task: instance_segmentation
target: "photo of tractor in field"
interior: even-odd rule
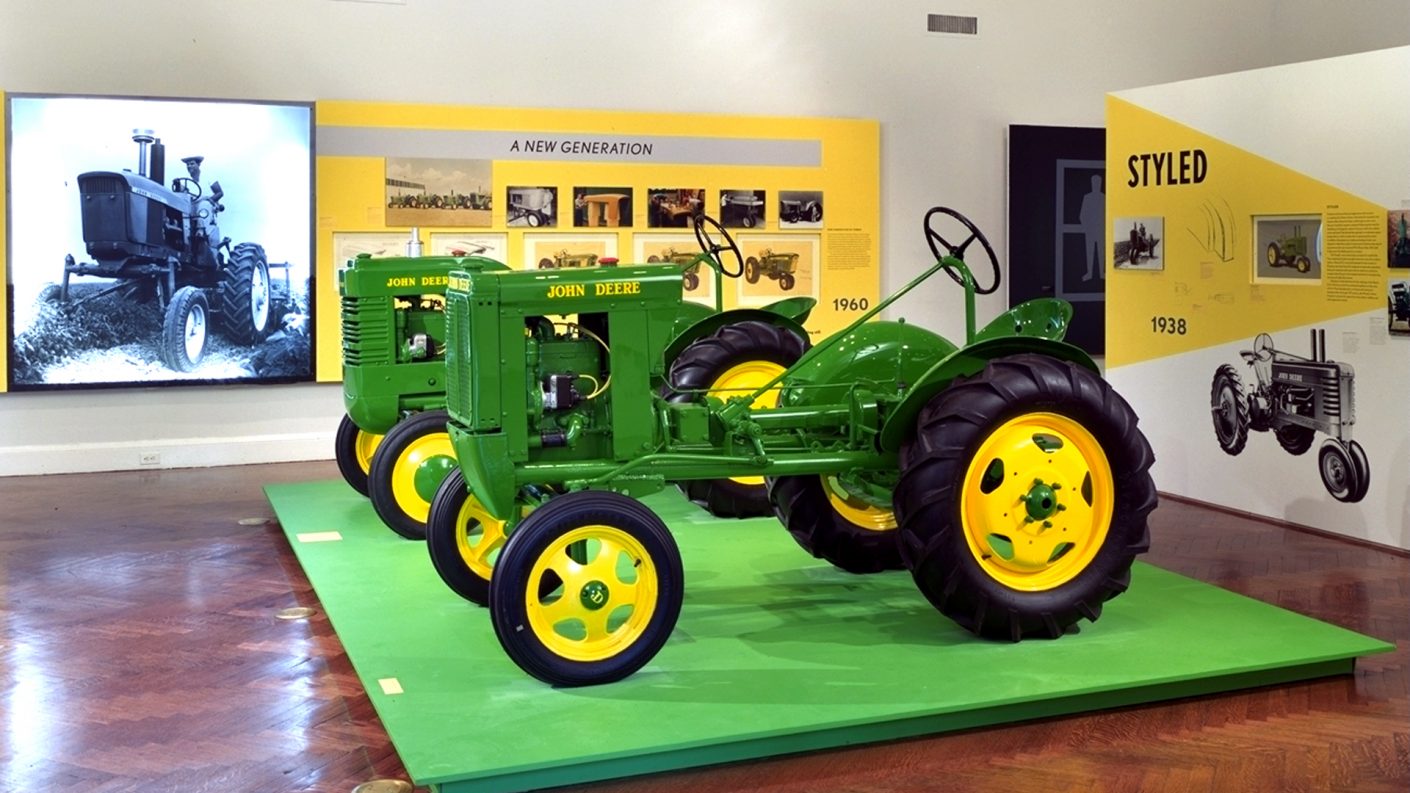
[[[684,600],[683,564],[671,531],[637,498],[674,484],[758,478],[777,519],[804,550],[852,573],[907,568],[924,598],[973,634],[994,639],[1059,638],[1081,620],[1098,620],[1105,604],[1128,588],[1133,560],[1149,546],[1147,516],[1156,505],[1151,451],[1128,404],[1102,379],[1088,354],[1062,341],[1073,310],[1054,298],[1024,302],[977,328],[973,298],[998,289],[1000,268],[992,247],[976,226],[954,210],[936,207],[925,218],[926,237],[937,261],[913,281],[816,346],[763,312],[714,317],[709,331],[683,341],[672,319],[683,306],[681,266],[671,264],[554,272],[452,272],[446,295],[446,404],[457,465],[435,493],[427,529],[431,560],[448,587],[485,606],[501,647],[527,674],[559,687],[604,684],[629,676],[656,657],[672,634]],[[911,322],[878,320],[877,315],[942,270],[964,288],[966,338],[957,345]],[[743,277],[746,259],[724,228],[702,217],[695,226],[715,276]],[[980,288],[964,258],[976,252],[994,276]],[[960,226],[960,238],[938,228],[940,221]]]
[[[1312,261],[1309,255],[1308,238],[1303,235],[1301,225],[1293,227],[1292,233],[1269,243],[1265,250],[1266,263],[1270,267],[1293,267],[1301,274],[1311,271]]]
[[[796,283],[800,254],[791,252],[775,252],[771,249],[765,249],[757,256],[749,256],[744,263],[744,279],[751,284],[758,283],[762,278],[778,282],[779,288],[784,291],[792,290]]]
[[[1216,370],[1211,386],[1210,406],[1216,437],[1223,452],[1236,456],[1245,448],[1249,431],[1272,431],[1282,449],[1295,456],[1309,452],[1318,432],[1328,435],[1318,450],[1318,468],[1325,488],[1339,502],[1358,502],[1365,496],[1371,480],[1368,459],[1360,444],[1352,438],[1355,413],[1354,369],[1348,364],[1326,360],[1325,330],[1311,330],[1311,358],[1277,350],[1269,333],[1258,334],[1251,349],[1239,353],[1256,378],[1253,387],[1246,389],[1236,367],[1225,363]]]
[[[1388,315],[1388,328],[1390,332],[1399,334],[1410,333],[1410,282],[1404,281],[1390,281],[1388,285],[1387,309]]]
[[[202,182],[203,156],[183,157],[187,175],[174,178],[168,187],[165,180],[165,144],[149,130],[135,130],[131,139],[138,145],[138,171],[88,171],[77,176],[85,251],[89,260],[69,254],[64,257],[61,281],[41,292],[40,301],[65,304],[115,298],[126,304],[154,304],[161,318],[160,359],[171,371],[188,372],[198,367],[207,350],[210,334],[218,333],[239,346],[259,345],[277,325],[290,293],[287,264],[270,264],[263,247],[253,240],[235,243],[221,234],[218,223],[226,196],[219,182]],[[282,282],[271,279],[271,269],[281,270]],[[80,288],[98,278],[95,288]]]

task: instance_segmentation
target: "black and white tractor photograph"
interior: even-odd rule
[[[259,105],[58,97],[16,97],[11,102],[14,136],[10,152],[13,310],[9,381],[19,389],[175,381],[300,380],[312,375],[311,309],[309,295],[311,174],[308,141],[312,110],[304,105]]]
[[[1245,449],[1250,430],[1273,433],[1282,449],[1296,457],[1311,451],[1319,434],[1325,435],[1316,452],[1317,466],[1325,489],[1338,501],[1352,503],[1361,501],[1367,493],[1371,474],[1366,452],[1351,435],[1355,419],[1355,373],[1351,364],[1327,360],[1324,329],[1311,330],[1311,349],[1308,357],[1277,349],[1270,334],[1260,332],[1249,349],[1239,351],[1252,377],[1247,387],[1237,366],[1228,363],[1217,367],[1211,386],[1210,406],[1215,434],[1221,449],[1229,455],[1238,455]]]

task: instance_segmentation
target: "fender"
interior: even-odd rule
[[[1100,374],[1099,369],[1088,354],[1076,346],[1041,335],[1010,335],[1006,336],[991,336],[954,352],[937,362],[919,377],[906,395],[884,421],[878,440],[883,451],[898,451],[904,440],[913,432],[919,413],[930,400],[958,378],[971,376],[981,371],[989,361],[1006,356],[1028,353],[1041,354],[1078,364]],[[1003,327],[1012,333],[1011,313],[1001,316],[985,328],[986,333],[1003,319]]]
[[[924,328],[903,322],[873,321],[861,325],[835,344],[810,350],[789,372],[780,401],[785,407],[845,404],[850,391],[859,384],[879,393],[896,394],[930,370],[935,362],[948,356],[957,349],[951,342]]]
[[[679,331],[663,352],[663,360],[670,364],[690,343],[713,333],[721,327],[741,321],[755,320],[790,329],[804,339],[809,339],[808,333],[802,324],[816,304],[816,300],[809,297],[783,299],[760,308],[736,309],[715,313],[707,309],[708,315]],[[682,324],[678,321],[676,328],[680,329]]]

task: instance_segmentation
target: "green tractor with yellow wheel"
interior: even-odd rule
[[[489,607],[494,630],[506,653],[528,674],[554,685],[579,686],[622,680],[653,659],[673,630],[683,601],[683,566],[675,541],[663,521],[636,499],[672,484],[762,477],[774,514],[804,550],[854,574],[905,568],[935,608],[979,636],[1015,641],[1032,636],[1057,638],[1126,589],[1134,557],[1148,548],[1147,514],[1156,506],[1151,450],[1131,409],[1100,376],[1089,355],[1062,341],[1071,317],[1070,304],[1049,298],[1022,303],[976,330],[973,295],[997,289],[1000,269],[990,243],[971,221],[939,206],[925,216],[926,235],[937,261],[920,276],[847,327],[806,350],[759,318],[731,319],[675,350],[672,318],[683,297],[680,267],[658,265],[558,272],[547,278],[511,272],[456,272],[447,291],[447,427],[459,465],[434,495],[427,545],[437,572],[457,593]],[[967,338],[962,346],[904,321],[875,320],[878,313],[942,270],[964,288]],[[727,277],[744,275],[744,256],[719,226],[708,265]],[[988,258],[994,280],[981,290],[963,259],[973,245]],[[953,245],[935,225],[945,218],[961,227],[964,241]],[[573,314],[572,324],[549,319]]]

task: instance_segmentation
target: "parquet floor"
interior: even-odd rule
[[[282,622],[274,612],[293,605],[319,605],[277,526],[260,487],[267,482],[336,478],[331,462],[0,479],[0,791],[183,791],[346,791],[371,778],[406,775],[326,618]],[[1363,660],[1354,676],[1058,719],[585,786],[582,791],[958,791],[1405,791],[1410,783],[1410,558],[1269,525],[1167,499],[1153,517],[1151,563],[1396,643],[1398,651]],[[368,587],[389,585],[369,570]]]

